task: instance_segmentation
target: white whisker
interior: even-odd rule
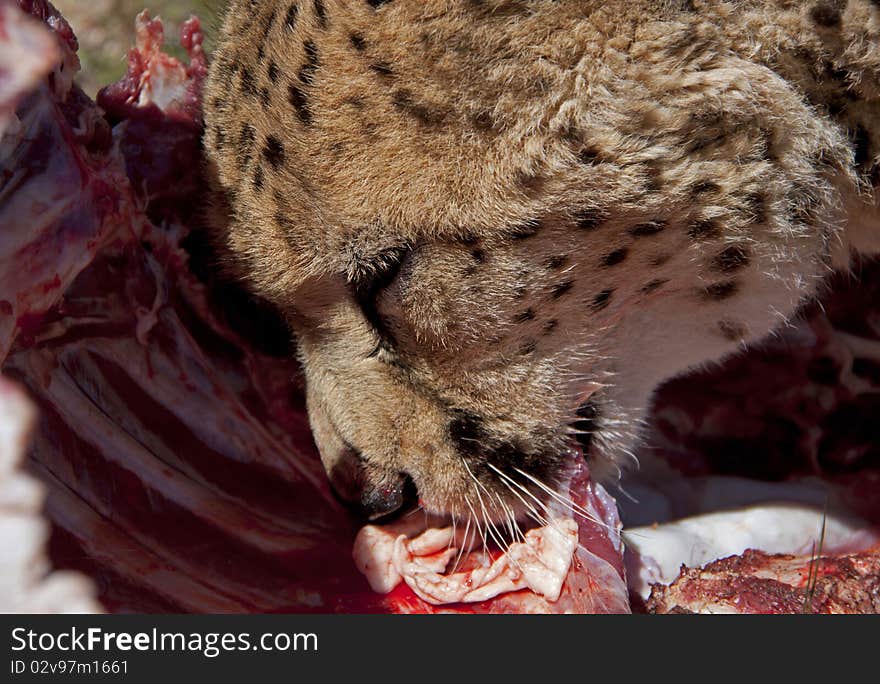
[[[584,509],[569,498],[564,497],[536,478],[518,468],[514,468],[519,474],[527,478],[561,504],[573,512],[598,525],[615,533],[618,531],[612,527]]]

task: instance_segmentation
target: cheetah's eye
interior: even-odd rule
[[[390,343],[391,337],[384,324],[377,308],[377,299],[381,292],[391,285],[399,275],[403,263],[411,250],[407,247],[395,247],[384,251],[366,263],[359,264],[355,275],[351,280],[355,296],[366,318],[376,331]]]

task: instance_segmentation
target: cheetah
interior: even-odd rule
[[[372,520],[397,515],[415,500],[430,513],[467,517],[477,499],[499,521],[507,507],[522,513],[525,495],[540,496],[539,484],[557,487],[567,459],[582,444],[595,471],[612,475],[631,458],[653,391],[663,379],[732,354],[780,327],[821,289],[827,274],[880,247],[880,1],[856,0],[233,0],[226,13],[206,86],[204,142],[210,224],[226,268],[282,311],[293,332],[306,380],[310,425],[334,490]]]

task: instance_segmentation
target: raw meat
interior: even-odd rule
[[[682,566],[700,568],[711,561],[752,550],[771,549],[775,552],[806,556],[821,544],[824,553],[844,554],[880,545],[880,532],[874,530],[863,520],[829,512],[814,507],[790,503],[763,504],[699,515],[659,525],[631,528],[623,535],[627,545],[627,565],[631,589],[647,600],[653,584],[668,584],[677,577]]]
[[[741,556],[734,556],[714,562],[703,568],[684,568],[678,578],[668,587],[659,585],[655,587],[647,604],[648,611],[655,613],[880,613],[880,552],[818,558],[772,555],[754,551],[748,551]]]
[[[589,481],[589,472],[578,454],[566,491],[574,506],[555,501],[548,502],[550,524],[527,531],[523,540],[515,542],[504,551],[486,552],[481,538],[467,529],[425,527],[418,518],[383,527],[367,526],[358,534],[354,554],[358,567],[367,577],[373,590],[383,593],[393,592],[402,582],[420,599],[429,605],[442,606],[443,612],[518,612],[618,613],[629,611],[622,561],[622,546],[615,503],[600,486]],[[395,597],[392,593],[392,605],[402,612],[425,612],[428,608],[409,597]]]

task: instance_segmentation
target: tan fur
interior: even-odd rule
[[[496,469],[535,492],[518,468],[552,484],[574,426],[596,431],[592,456],[617,464],[633,447],[640,419],[658,382],[696,364],[721,357],[776,328],[816,291],[832,265],[847,265],[851,251],[876,249],[880,236],[877,190],[880,143],[880,5],[868,0],[785,1],[491,0],[301,0],[235,0],[228,12],[208,83],[205,105],[207,161],[216,197],[213,214],[236,273],[289,315],[307,378],[310,415],[322,457],[340,487],[346,488],[345,462],[359,454],[351,488],[383,486],[404,472],[413,478],[426,509],[466,515],[480,500],[492,517],[524,504]],[[575,411],[591,396],[599,415],[579,423]]]

